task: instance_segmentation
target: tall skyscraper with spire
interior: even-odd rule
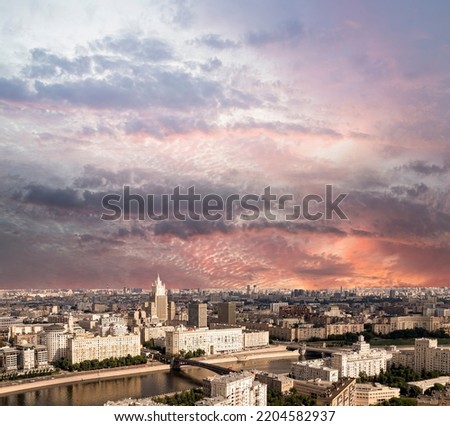
[[[159,274],[158,274],[157,278],[152,285],[150,300],[150,314],[151,318],[156,319],[161,322],[164,322],[168,320],[168,298],[166,289],[164,284],[161,280]]]

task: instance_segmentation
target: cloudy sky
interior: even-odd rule
[[[158,271],[169,286],[182,288],[203,287],[241,288],[249,284],[264,288],[315,288],[448,285],[450,274],[450,114],[450,3],[446,1],[228,1],[30,1],[0,1],[0,211],[0,288],[101,287],[148,287]],[[177,185],[194,186],[203,194],[260,194],[269,184],[277,194],[324,194],[325,184],[332,184],[335,191],[349,194],[341,205],[349,219],[287,222],[280,220],[193,222],[138,220],[101,221],[103,195],[120,192],[124,184],[141,194],[164,194]]]

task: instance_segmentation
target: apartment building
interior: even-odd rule
[[[355,406],[355,395],[356,379],[352,378],[344,378],[339,380],[336,382],[330,382],[319,379],[309,380],[294,380],[294,388],[300,393],[308,395],[316,399],[316,404],[319,406]]]
[[[203,380],[203,389],[206,399],[202,403],[196,405],[255,406],[267,406],[267,384],[255,380],[255,374],[245,371],[241,373],[234,373],[224,376],[209,377]]]
[[[441,328],[443,321],[441,317],[417,315],[413,315],[409,316],[399,316],[383,318],[379,319],[377,323],[373,324],[373,331],[377,334],[387,334],[394,331],[418,328],[422,328],[428,331],[435,331]]]
[[[386,370],[388,360],[392,359],[392,354],[383,349],[371,349],[369,344],[365,342],[363,336],[359,336],[358,342],[353,344],[353,352],[345,352],[333,353],[331,357],[331,366],[339,371],[339,378],[343,377],[358,378],[361,372],[363,372],[369,376],[373,376],[379,374],[381,370]]]
[[[323,359],[316,359],[318,360],[303,361],[292,363],[291,368],[291,375],[294,379],[301,380],[309,380],[320,379],[325,381],[334,382],[338,381],[339,375],[339,371],[335,368],[331,368],[325,365]]]
[[[287,393],[293,388],[294,384],[294,380],[290,377],[280,374],[269,373],[264,371],[257,371],[254,372],[256,380],[267,385],[267,390],[268,392],[272,391],[282,393]]]
[[[243,339],[244,349],[261,348],[265,347],[269,345],[269,331],[249,331],[243,330]]]
[[[219,353],[228,353],[242,351],[244,346],[244,342],[243,331],[241,327],[235,328],[205,329],[189,329],[181,326],[171,331],[166,331],[166,354],[173,355],[179,354],[181,350],[185,352],[194,351],[198,349],[203,349],[207,355]]]
[[[108,336],[104,337],[96,336],[75,336],[68,341],[68,360],[74,364],[87,360],[92,360],[96,359],[100,361],[109,358],[114,357],[118,358],[125,357],[129,355],[134,356],[140,355],[141,346],[140,341],[140,336],[137,334],[128,334],[130,335]]]

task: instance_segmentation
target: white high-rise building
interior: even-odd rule
[[[151,318],[156,319],[161,322],[164,322],[168,320],[168,298],[166,289],[164,284],[161,280],[159,274],[158,274],[157,278],[152,285],[150,300],[150,314]]]
[[[343,377],[358,378],[361,373],[366,373],[369,377],[379,374],[381,370],[386,370],[388,360],[392,359],[392,354],[383,349],[371,349],[369,344],[364,341],[364,337],[362,335],[358,337],[358,342],[353,345],[353,352],[345,352],[333,353],[331,359],[331,367],[338,370],[340,379]]]
[[[68,358],[68,344],[69,340],[73,335],[67,332],[64,326],[54,324],[50,326],[45,329],[45,337],[48,353],[48,361],[52,363],[62,358]]]
[[[0,373],[3,373],[11,371],[16,371],[18,367],[18,361],[19,351],[15,349],[7,347],[2,347],[4,348],[0,348]]]
[[[16,346],[16,348],[19,352],[18,357],[18,368],[24,370],[31,370],[35,368],[35,351],[34,346],[30,345],[19,345],[21,346]]]
[[[428,371],[437,371],[443,374],[450,374],[450,348],[446,347],[438,347],[437,339],[419,338],[415,339],[414,360],[414,369],[419,372],[423,370]]]
[[[35,368],[39,368],[48,367],[48,351],[46,346],[40,345],[38,345],[34,347],[35,360]]]
[[[423,370],[428,371],[433,371],[435,362],[434,361],[434,352],[438,347],[438,343],[436,339],[421,338],[415,339],[414,354],[414,369],[419,372]],[[447,349],[447,352],[450,353],[450,350]],[[440,367],[437,371],[441,371]]]

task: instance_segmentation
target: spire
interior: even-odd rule
[[[157,278],[152,285],[152,293],[154,296],[158,295],[165,295],[166,293],[165,286],[160,277],[159,272],[157,275]]]

